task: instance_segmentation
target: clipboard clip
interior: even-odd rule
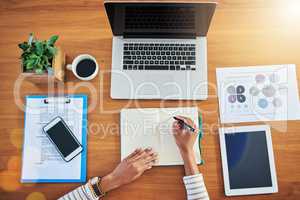
[[[67,97],[48,97],[50,98],[45,98],[44,101],[45,104],[48,104],[53,102],[58,103],[64,103],[68,104],[71,103],[71,99]]]

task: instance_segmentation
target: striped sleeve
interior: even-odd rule
[[[58,200],[98,200],[98,198],[94,195],[89,183],[84,184],[86,185],[81,186],[70,192],[59,198]]]
[[[195,175],[187,176],[183,177],[183,179],[187,194],[187,200],[209,200],[209,197],[204,183],[203,176],[202,174],[197,174]]]

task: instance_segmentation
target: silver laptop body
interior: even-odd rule
[[[123,3],[105,2],[106,11],[113,31],[112,60],[111,85],[111,98],[116,99],[165,99],[204,100],[208,98],[207,63],[207,43],[206,34],[215,9],[216,3]]]

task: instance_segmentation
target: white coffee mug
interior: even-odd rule
[[[72,71],[73,73],[78,79],[86,81],[91,80],[97,76],[98,72],[98,65],[96,59],[92,56],[88,54],[82,54],[80,55],[79,55],[73,60],[72,64],[67,64],[67,69]],[[96,67],[93,73],[90,75],[86,77],[81,77],[83,76],[78,75],[77,71],[77,67],[80,62],[85,59],[89,59],[95,62]]]

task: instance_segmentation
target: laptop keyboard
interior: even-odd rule
[[[196,70],[196,58],[195,53],[196,51],[195,44],[191,44],[159,43],[124,43],[123,56],[123,69],[126,70]]]

